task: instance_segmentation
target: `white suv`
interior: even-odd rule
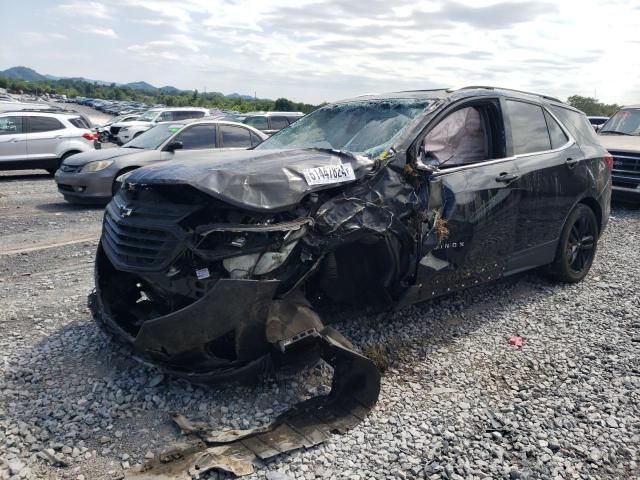
[[[0,113],[0,170],[29,169],[45,169],[53,175],[63,160],[74,154],[94,149],[97,135],[78,113],[65,113],[41,111],[16,111]]]
[[[180,121],[189,119],[200,118],[210,115],[209,110],[204,108],[188,107],[169,107],[165,108],[154,108],[149,110],[144,113],[135,121],[123,123],[115,123],[111,125],[110,130],[111,135],[117,138],[116,142],[120,145],[126,143],[157,124],[157,123],[171,121]]]

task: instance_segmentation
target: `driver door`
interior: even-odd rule
[[[431,224],[424,224],[415,287],[412,293],[415,297],[411,301],[425,300],[500,277],[504,272],[513,252],[520,197],[512,184],[519,176],[514,157],[506,158],[505,130],[501,106],[498,99],[483,99],[452,107],[437,119],[435,127],[429,129],[422,142],[426,163],[439,162],[438,170],[429,177],[430,198],[428,212],[439,216],[434,229]]]

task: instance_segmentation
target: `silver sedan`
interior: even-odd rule
[[[268,136],[258,130],[246,125],[220,120],[204,120],[200,119],[177,122],[168,122],[159,124],[121,147],[102,149],[75,155],[65,160],[55,174],[55,179],[59,191],[67,201],[74,203],[107,203],[119,187],[118,177],[131,170],[158,162],[180,158],[185,151],[194,150],[245,149],[255,147]]]

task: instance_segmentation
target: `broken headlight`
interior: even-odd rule
[[[231,278],[247,278],[253,275],[263,275],[273,271],[283,264],[298,243],[298,239],[284,245],[278,251],[268,251],[232,257],[223,260],[223,265],[225,269],[230,275]]]

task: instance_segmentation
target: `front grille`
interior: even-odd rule
[[[58,184],[58,189],[62,191],[65,191],[74,192],[73,187],[69,185],[63,184]]]
[[[173,204],[127,199],[121,192],[107,206],[103,222],[102,245],[113,264],[118,268],[129,271],[161,271],[169,266],[180,251],[184,250],[187,233],[179,224],[182,219],[196,210],[199,206]]]
[[[640,153],[635,153],[611,151],[610,152],[614,159],[612,178],[613,185],[628,188],[637,188],[640,184]]]
[[[115,136],[116,135],[117,135],[121,128],[122,127],[118,127],[112,126],[110,128],[110,133]]]
[[[70,173],[74,173],[78,171],[82,168],[82,165],[70,165],[62,164],[60,168],[62,172]]]

